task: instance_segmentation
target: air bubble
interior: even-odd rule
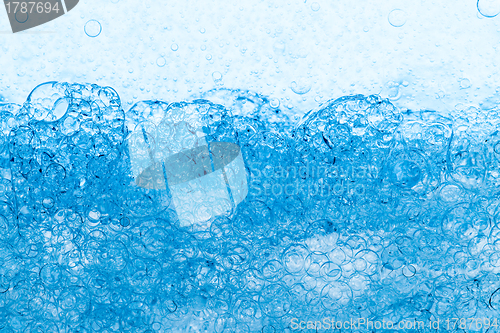
[[[477,4],[477,8],[480,14],[486,17],[491,18],[496,17],[500,12],[500,0],[478,0]]]
[[[175,43],[174,42],[171,46],[171,50],[175,52],[176,51],[178,50],[178,45]]]
[[[401,27],[406,23],[407,17],[407,16],[406,12],[400,9],[395,9],[390,12],[388,16],[388,20],[391,25],[395,27]]]
[[[290,87],[294,93],[301,95],[308,93],[311,89],[311,84],[309,80],[305,78],[301,78],[299,79],[291,82]]]
[[[276,109],[277,108],[280,106],[280,102],[278,98],[272,98],[270,101],[270,105],[271,107]]]
[[[156,62],[157,66],[162,67],[164,67],[166,64],[166,59],[162,56],[158,58],[157,58]]]
[[[88,37],[94,37],[92,38],[99,36],[102,30],[102,27],[99,21],[95,20],[89,20],[85,25],[84,30]]]
[[[212,77],[214,81],[215,83],[216,81],[216,83],[221,81],[222,79],[222,74],[220,72],[216,71],[212,73]]]
[[[316,2],[313,2],[311,5],[311,9],[314,11],[319,11],[320,7],[320,4]]]
[[[469,79],[465,78],[460,80],[460,88],[462,89],[466,89],[471,87],[471,83]]]

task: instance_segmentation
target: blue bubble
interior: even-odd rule
[[[94,37],[92,38],[99,36],[102,30],[102,27],[99,21],[92,19],[93,20],[89,20],[85,25],[84,30],[88,37]]]

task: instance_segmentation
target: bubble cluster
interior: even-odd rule
[[[204,98],[188,102],[140,101],[125,112],[115,89],[95,85],[48,82],[35,87],[23,105],[0,104],[0,329],[11,332],[292,332],[294,320],[315,321],[328,317],[340,322],[360,317],[394,322],[446,318],[495,317],[499,308],[500,238],[498,188],[500,184],[500,157],[499,110],[468,108],[446,116],[430,111],[402,110],[378,96],[347,96],[331,101],[308,113],[297,125],[280,115],[280,101],[245,91],[221,89],[205,93]],[[181,225],[168,188],[146,188],[136,185],[137,168],[145,168],[134,163],[134,147],[145,146],[151,160],[160,159],[167,150],[182,151],[184,142],[172,140],[172,128],[164,125],[164,120],[201,122],[186,129],[202,128],[206,143],[226,142],[240,146],[248,177],[248,196],[235,208],[211,218],[209,223]]]

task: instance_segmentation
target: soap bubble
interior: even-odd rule
[[[401,27],[406,23],[407,17],[407,16],[406,12],[400,9],[395,9],[390,12],[388,16],[388,20],[391,25],[395,27]]]
[[[92,19],[94,20],[89,20],[85,25],[84,30],[88,37],[95,37],[99,36],[102,30],[102,27],[99,21]]]
[[[311,8],[313,11],[317,11],[321,8],[320,7],[319,3],[315,2],[313,4],[312,2]]]

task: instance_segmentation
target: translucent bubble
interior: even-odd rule
[[[500,12],[500,0],[478,0],[477,5],[478,10],[480,14],[486,17],[491,18],[497,16]]]
[[[460,88],[462,89],[466,89],[471,87],[471,83],[469,79],[465,78],[460,80]]]
[[[308,93],[311,89],[311,85],[310,81],[306,78],[301,78],[299,79],[291,82],[290,87],[294,93],[301,95],[304,94]]]
[[[347,304],[352,297],[352,289],[344,282],[340,281],[336,281],[325,285],[321,291],[321,300],[323,305],[326,309],[333,310],[338,310]]]
[[[61,278],[62,272],[61,267],[57,265],[46,265],[41,269],[40,274],[40,276],[44,284],[49,287],[56,287],[59,282]]]
[[[270,106],[273,108],[278,108],[280,106],[280,102],[278,98],[272,98],[270,101]]]
[[[178,45],[175,43],[174,42],[171,46],[171,50],[173,51],[177,51],[178,49]]]
[[[84,30],[88,37],[95,37],[99,36],[102,30],[102,27],[99,21],[92,19],[93,20],[89,20],[85,25]]]
[[[259,298],[259,304],[262,311],[268,316],[272,318],[280,318],[286,315],[290,310],[292,305],[292,301],[290,295],[285,287],[281,285],[277,284],[272,284],[263,290]]]
[[[221,81],[222,79],[222,74],[220,72],[216,71],[212,73],[212,77],[214,81],[215,83],[216,81],[216,83]]]
[[[388,20],[391,25],[395,27],[401,27],[406,23],[407,17],[407,16],[406,12],[400,9],[395,9],[390,12],[388,16]]]
[[[157,66],[162,67],[164,67],[166,64],[166,59],[162,56],[161,56],[157,58],[156,62]]]
[[[306,248],[302,246],[295,246],[290,248],[284,253],[283,258],[283,263],[285,267],[289,273],[294,274],[301,272],[305,267],[305,260],[308,255],[308,252]]]
[[[319,11],[320,7],[319,3],[315,2],[313,2],[311,6],[311,9],[314,11]]]
[[[66,113],[68,109],[68,100],[69,96],[66,95],[65,86],[54,82],[49,82],[38,86],[32,91],[28,97],[28,111],[36,120],[55,121],[63,117]]]

